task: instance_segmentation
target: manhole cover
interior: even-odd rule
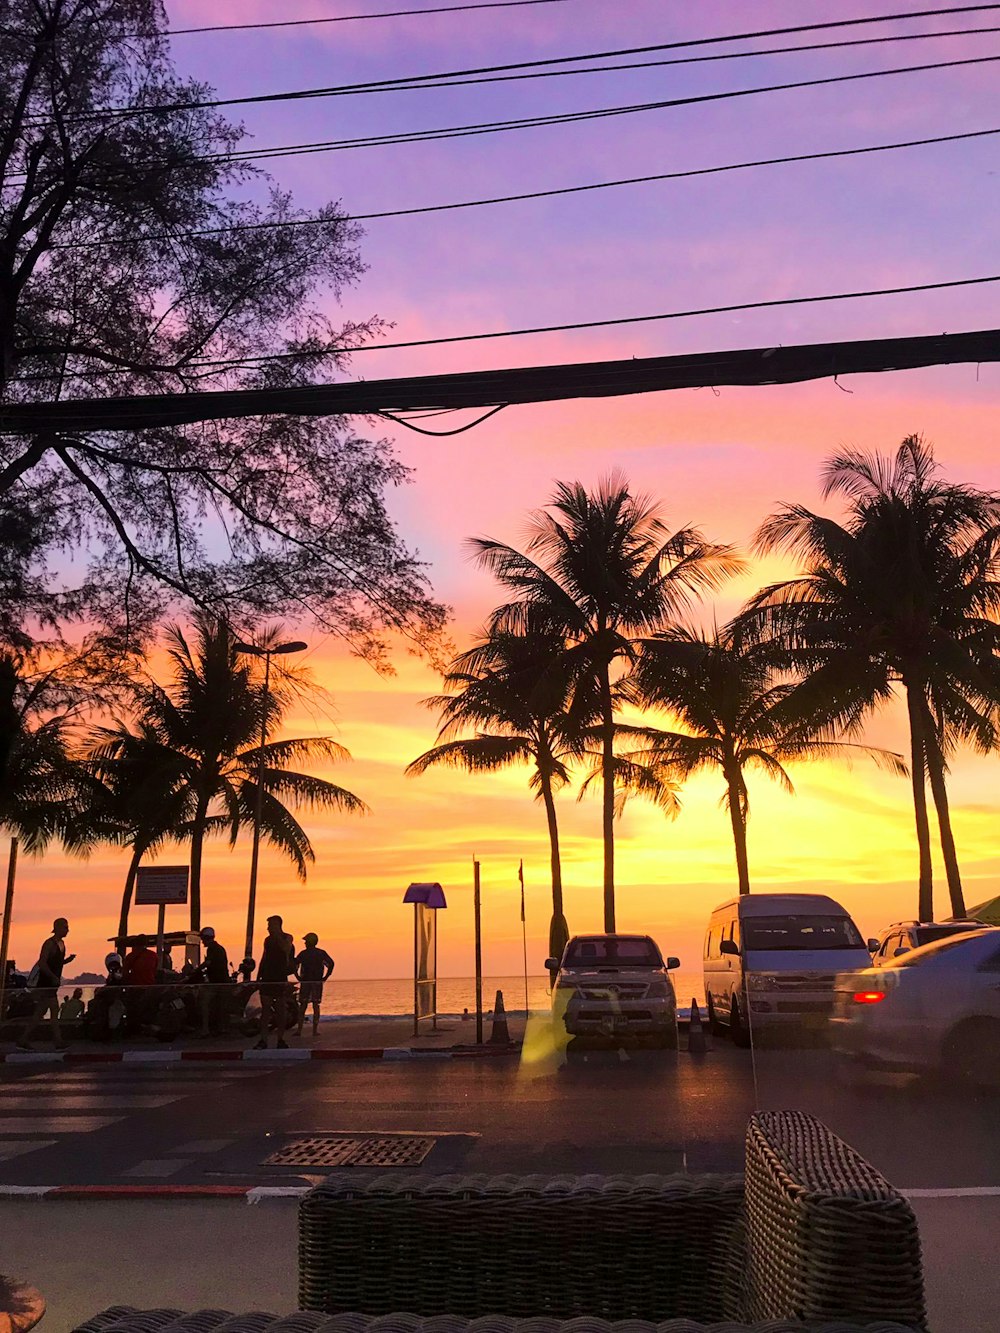
[[[435,1138],[415,1135],[397,1136],[366,1135],[362,1136],[318,1137],[301,1138],[288,1144],[264,1160],[266,1165],[317,1167],[361,1166],[366,1167],[407,1167],[421,1164],[435,1144]]]

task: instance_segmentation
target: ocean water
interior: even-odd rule
[[[324,1014],[344,1017],[405,1015],[413,1013],[413,983],[411,979],[361,980],[338,979],[329,982],[324,986]],[[461,1015],[465,1009],[475,1014],[475,978],[441,977],[438,981],[438,1013],[444,1015]],[[525,1007],[525,980],[523,975],[483,978],[483,1009],[488,1013],[494,1006],[497,990],[502,991],[505,1009],[509,1012],[523,1012]],[[704,1005],[702,974],[679,970],[672,973],[678,1005],[686,1008],[694,997]],[[527,992],[528,1008],[533,1011],[546,1011],[550,1006],[549,979],[547,975],[528,977]]]
[[[413,1015],[413,979],[333,979],[324,986],[323,1015],[328,1018],[389,1017]],[[475,1016],[475,978],[441,977],[438,981],[438,1014],[461,1016],[466,1009]],[[487,1014],[494,1008],[497,990],[502,990],[505,1010],[511,1013],[523,1012],[525,1008],[525,980],[523,975],[483,978],[483,1009]],[[681,969],[672,973],[678,1006],[687,1009],[693,997],[704,1007],[703,975]],[[551,1005],[548,974],[529,977],[527,983],[528,1009],[545,1012]],[[88,1002],[95,990],[92,986],[83,986],[84,1002]],[[70,994],[75,987],[71,983],[59,989],[62,996]]]

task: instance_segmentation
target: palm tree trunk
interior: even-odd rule
[[[929,824],[926,799],[925,772],[926,758],[923,715],[924,703],[921,690],[915,684],[905,683],[910,730],[911,776],[919,859],[918,898],[918,920],[933,921],[933,887]]]
[[[950,811],[945,778],[945,768],[941,748],[930,712],[925,703],[923,712],[926,731],[926,749],[928,773],[937,816],[942,853],[945,866],[953,918],[963,919],[967,917],[960,871],[950,818]]]
[[[742,806],[742,794],[737,774],[728,768],[726,774],[728,790],[728,801],[734,840],[738,875],[739,895],[750,894],[750,887],[746,833],[746,820]]]
[[[120,915],[118,933],[119,939],[124,940],[128,932],[128,920],[138,868],[145,851],[145,845],[137,839],[133,847],[124,887]]]
[[[604,875],[603,881],[604,897],[604,931],[615,932],[614,835],[615,796],[614,763],[614,716],[609,665],[602,666],[600,684],[602,711],[602,760],[603,794],[602,807]]]
[[[549,935],[549,956],[559,958],[570,935],[564,913],[560,847],[555,803],[550,779],[547,774],[539,772],[541,791],[546,813],[550,841],[552,896],[552,913]]]
[[[190,864],[190,929],[197,932],[200,928],[202,857],[209,799],[200,795],[192,823],[192,838]]]

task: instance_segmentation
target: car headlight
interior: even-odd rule
[[[578,988],[575,980],[559,975],[555,983],[555,989],[565,991],[576,991]]]
[[[648,998],[667,998],[672,994],[672,989],[669,982],[665,979],[658,978],[650,982],[646,993]]]
[[[771,974],[762,974],[750,973],[746,979],[746,986],[749,991],[764,991],[774,989],[777,984],[777,978]]]

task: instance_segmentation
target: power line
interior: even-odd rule
[[[625,56],[649,54],[655,52],[705,46],[777,36],[882,23],[907,19],[1000,10],[1000,4],[992,3],[900,12],[888,15],[871,16],[757,30],[565,56],[405,76],[353,85],[334,85],[233,98],[220,98],[136,106],[103,108],[77,115],[69,119],[136,116],[179,110],[214,108],[308,99],[342,94],[345,90],[377,89],[488,74],[495,74]]]
[[[648,315],[587,321],[390,343],[369,344],[348,350],[350,355],[365,352],[406,349],[526,336],[544,333],[571,331],[683,319],[710,315],[842,301],[985,285],[1000,282],[1000,274],[971,278],[902,286],[728,304]],[[332,353],[292,353],[271,357],[235,358],[232,363],[205,360],[194,364],[199,368],[208,368],[215,365],[264,363],[279,359],[296,359]]]
[[[747,59],[786,54],[804,54],[824,51],[965,36],[994,34],[1000,30],[997,26],[981,27],[863,37],[830,42],[819,42],[699,55],[681,56],[663,59],[561,69],[543,69],[520,73],[492,74],[480,77],[410,76],[415,82],[407,82],[405,77],[395,81],[369,81],[332,87],[314,95],[319,96],[343,96],[416,91],[594,74],[607,74],[627,71]]]
[[[298,387],[190,392],[0,405],[0,433],[25,435],[56,431],[102,432],[131,431],[208,421],[276,415],[341,416],[424,410],[448,410],[638,394],[686,388],[783,384],[817,379],[957,363],[991,363],[1000,361],[1000,329],[964,333],[730,350],[665,357],[549,365]]]
[[[334,222],[357,222],[475,208],[669,180],[690,178],[768,166],[864,155],[1000,135],[998,127],[994,128],[891,143],[783,156],[578,185],[452,202],[323,218],[317,217],[234,224],[159,235],[141,236],[136,239],[149,243],[201,236],[264,230],[330,225]],[[105,247],[121,245],[120,237],[112,239],[56,243],[49,247],[54,250]]]
[[[445,127],[342,140],[321,141],[245,150],[190,159],[194,161],[255,161],[325,152],[424,142],[430,142],[567,124],[729,100],[751,96],[946,69],[958,68],[1000,61],[997,55],[840,75],[741,89],[575,112]]]
[[[335,348],[216,359],[205,358],[186,362],[183,368],[186,375],[201,371],[209,374],[235,368],[245,368],[285,361],[313,361],[334,356],[459,344],[536,335],[544,333],[575,331],[659,322],[721,314],[807,305],[986,285],[1000,282],[1000,274],[970,278],[884,288],[726,304],[645,315],[612,318],[388,343],[374,343],[348,348]],[[63,373],[63,380],[103,378],[112,374],[142,374],[142,366]],[[10,383],[43,381],[53,379],[50,375],[37,374],[11,379]],[[174,374],[168,366],[158,366],[149,368],[159,374]]]
[[[311,26],[323,24],[349,22],[468,11],[501,9],[542,4],[567,3],[569,0],[483,0],[483,2],[410,10],[383,11],[366,14],[341,15],[319,18],[226,25],[217,25],[167,30],[165,36],[173,36],[242,30],[253,30]]]

